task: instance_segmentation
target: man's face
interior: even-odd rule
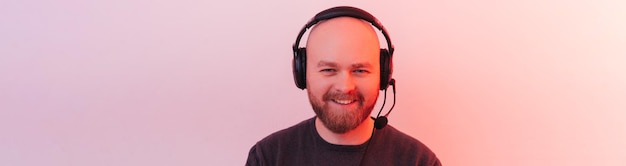
[[[379,93],[380,74],[379,43],[375,32],[369,23],[353,18],[341,17],[319,23],[311,32],[307,44],[307,90],[311,104],[317,116],[329,130],[335,133],[345,133],[355,128],[368,118],[374,106]]]

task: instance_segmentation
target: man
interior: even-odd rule
[[[371,24],[380,24],[368,12],[352,7],[335,7],[321,12],[303,29],[294,45],[294,76],[298,87],[307,89],[309,99],[316,116],[291,127],[272,134],[260,141],[251,148],[246,165],[393,165],[425,165],[430,166],[441,165],[435,154],[419,141],[399,131],[391,126],[383,127],[386,123],[374,130],[375,119],[369,117],[375,105],[380,90],[386,89],[391,75],[391,62],[385,62],[387,57],[390,61],[393,48],[386,49],[380,49],[377,35]],[[306,48],[299,48],[299,41],[305,30],[313,25],[306,44]],[[387,33],[383,33],[388,41]],[[392,47],[389,41],[387,47]]]

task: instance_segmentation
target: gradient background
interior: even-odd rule
[[[291,69],[291,45],[302,25],[317,12],[336,5],[352,5],[365,9],[379,18],[389,31],[396,47],[394,76],[398,81],[398,102],[390,118],[391,124],[428,145],[446,165],[470,166],[563,165],[626,165],[626,2],[621,0],[552,0],[506,1],[487,0],[415,1],[269,1],[133,0],[85,1],[69,0],[47,1],[1,0],[0,8],[0,166],[55,166],[78,165],[102,166],[171,165],[244,165],[250,146],[270,133],[290,126],[314,115],[304,91],[297,89],[293,83]]]

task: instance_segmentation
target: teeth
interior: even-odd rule
[[[336,103],[343,104],[349,104],[353,102],[355,100],[332,100],[335,101]]]

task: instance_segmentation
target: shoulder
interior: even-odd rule
[[[289,151],[300,147],[310,143],[313,136],[314,118],[312,118],[303,121],[295,125],[279,131],[273,133],[267,136],[256,143],[253,147],[257,152],[264,153],[272,153],[274,154],[279,151]]]
[[[269,135],[264,138],[258,142],[257,141],[257,145],[262,145],[266,144],[273,145],[286,142],[290,142],[293,141],[293,138],[299,138],[304,137],[308,135],[310,135],[311,129],[314,125],[314,119],[307,119],[297,124],[287,128],[280,130]]]
[[[394,152],[389,152],[389,153],[407,157],[403,160],[413,161],[420,164],[417,165],[440,165],[439,161],[434,152],[433,152],[423,143],[417,139],[406,134],[391,126],[387,126],[380,131],[377,139],[385,145],[388,146],[386,147]],[[414,154],[412,155],[405,155],[407,154]]]
[[[411,147],[415,148],[422,147],[426,147],[424,144],[415,138],[410,136],[405,133],[401,131],[400,131],[392,126],[389,125],[384,128],[383,129],[378,131],[379,132],[378,136],[382,137],[383,142],[387,142],[396,146]]]
[[[310,141],[312,129],[310,128],[314,126],[313,119],[308,119],[288,128],[275,132],[267,136],[259,141],[251,148],[248,156],[247,165],[277,165],[280,156],[288,156],[296,152],[304,146],[311,142]],[[287,162],[285,161],[279,161],[282,162]]]

